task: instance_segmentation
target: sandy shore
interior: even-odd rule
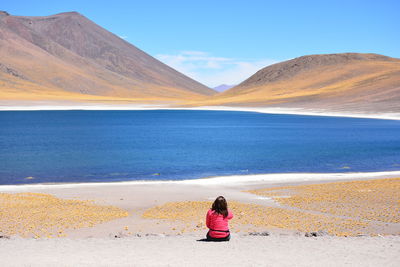
[[[135,182],[40,185],[0,186],[0,193],[34,192],[53,195],[62,199],[94,200],[98,205],[111,205],[129,212],[129,216],[88,227],[66,230],[66,237],[51,239],[44,238],[36,239],[13,236],[9,239],[0,238],[0,256],[7,266],[136,266],[198,266],[213,265],[223,256],[225,265],[242,266],[342,266],[346,265],[359,266],[399,266],[400,236],[387,235],[383,236],[340,237],[326,235],[315,237],[305,237],[303,232],[281,229],[266,229],[262,227],[242,225],[232,229],[232,240],[228,243],[212,243],[195,241],[205,237],[206,230],[204,226],[197,228],[183,221],[144,218],[142,215],[146,210],[172,202],[187,202],[198,203],[206,201],[211,202],[219,195],[224,195],[228,200],[247,204],[274,207],[280,206],[273,198],[260,196],[247,191],[263,188],[315,184],[338,181],[353,181],[380,178],[400,177],[400,172],[385,172],[379,173],[254,175],[231,177],[223,177],[175,182],[171,181],[161,182]],[[267,230],[270,236],[250,236],[249,233],[261,233]]]
[[[338,112],[321,109],[290,108],[268,107],[242,107],[220,106],[207,106],[188,108],[190,107],[178,107],[174,105],[161,104],[157,105],[141,104],[122,104],[92,103],[83,103],[68,101],[60,101],[56,102],[44,101],[31,102],[11,101],[0,101],[0,111],[15,111],[52,110],[161,110],[165,109],[172,110],[204,110],[227,111],[235,111],[254,112],[270,114],[308,115],[315,116],[353,117],[358,118],[384,119],[393,120],[400,120],[400,113],[388,113],[370,112],[370,113],[359,111],[361,112]]]
[[[187,235],[176,237],[162,237],[152,236],[139,238],[135,237],[116,239],[97,239],[93,238],[81,240],[64,239],[48,240],[0,240],[0,256],[2,260],[2,266],[214,266],[218,265],[223,266],[389,266],[399,266],[400,242],[400,237],[364,237],[344,238],[330,237],[310,238],[291,236],[278,236],[258,237],[234,235],[230,243],[219,243],[197,242],[201,235]]]

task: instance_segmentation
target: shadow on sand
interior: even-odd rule
[[[227,242],[230,240],[212,240],[206,238],[195,240],[198,242]]]

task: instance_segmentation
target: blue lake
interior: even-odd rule
[[[0,184],[16,184],[58,182],[87,182],[141,180],[175,180],[236,174],[322,172],[359,172],[400,170],[400,121],[330,117],[287,115],[276,115],[246,112],[177,110],[149,110],[145,111],[0,111]]]

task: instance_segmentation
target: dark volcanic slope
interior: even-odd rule
[[[1,88],[12,94],[18,92],[18,88],[23,88],[23,93],[30,90],[26,88],[35,88],[39,91],[48,91],[57,94],[61,92],[103,96],[110,96],[140,98],[167,98],[190,99],[214,94],[214,91],[169,67],[113,34],[102,28],[78,13],[74,12],[63,13],[45,17],[31,17],[11,16],[4,12],[0,13],[0,79],[3,83]]]
[[[339,54],[315,55],[305,56],[269,66],[259,71],[237,86],[217,96],[208,104],[221,105],[271,106],[327,109],[349,111],[371,111],[400,112],[400,59],[374,54],[343,53]]]

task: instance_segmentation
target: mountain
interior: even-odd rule
[[[13,16],[5,12],[0,12],[0,100],[20,100],[69,99],[85,101],[99,100],[162,101],[175,101],[200,99],[215,94],[216,92],[169,67],[124,40],[102,28],[78,13],[74,12],[62,13],[50,16],[36,17]]]
[[[262,69],[238,85],[219,93],[195,81],[171,68],[76,12],[70,12],[41,17],[12,16],[5,12],[0,12],[0,101],[69,100],[82,102],[131,103],[165,103],[183,106],[223,105],[227,106],[280,107],[319,109],[337,111],[400,112],[400,59],[374,54],[345,53],[341,54],[309,55],[275,64]],[[216,86],[217,91],[225,89],[228,85]]]
[[[340,111],[400,112],[400,59],[374,54],[345,53],[341,54],[310,55],[304,56],[265,67],[238,85],[208,100],[206,105],[219,105],[281,107],[320,109]]]
[[[213,88],[214,90],[218,92],[222,92],[227,90],[235,86],[236,85],[232,85],[222,84],[218,86]]]

